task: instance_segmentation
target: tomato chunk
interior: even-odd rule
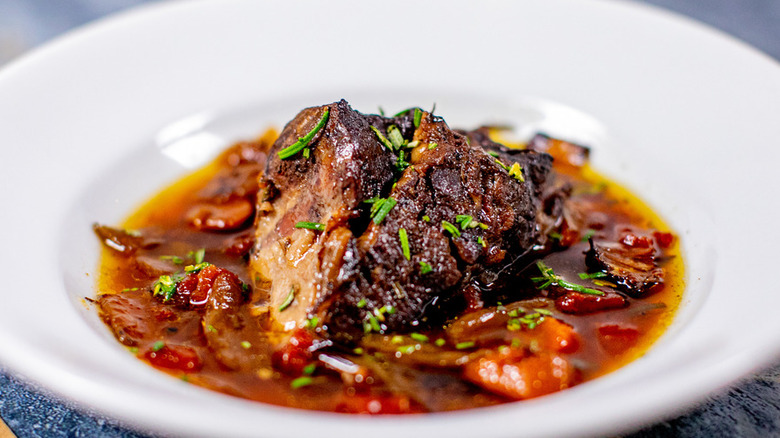
[[[599,342],[603,349],[612,354],[620,354],[635,346],[639,338],[640,333],[636,328],[623,326],[615,324],[603,325],[598,328]]]
[[[568,388],[576,384],[578,380],[578,373],[568,360],[561,355],[549,352],[544,352],[537,354],[528,354],[521,349],[505,348],[466,365],[464,369],[464,377],[492,392],[517,400],[533,398]]]
[[[177,345],[163,345],[162,347],[149,350],[144,354],[145,358],[154,366],[162,368],[187,372],[192,372],[199,371],[202,367],[201,361],[196,351],[189,347]]]
[[[286,343],[282,344],[272,355],[272,360],[276,368],[290,375],[298,376],[302,374],[305,366],[311,362],[313,356],[310,349],[313,344],[313,336],[308,330],[302,329],[296,329]]]
[[[358,394],[350,396],[345,395],[342,401],[336,406],[335,411],[343,413],[370,414],[375,415],[388,414],[422,413],[424,410],[415,405],[407,396],[399,395],[394,395],[380,396],[365,394]]]

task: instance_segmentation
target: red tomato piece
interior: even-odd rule
[[[165,345],[160,348],[154,348],[147,351],[144,355],[149,362],[156,367],[187,372],[194,372],[200,370],[202,366],[200,359],[196,351],[189,347],[177,345]]]
[[[615,324],[603,325],[598,328],[599,342],[603,349],[612,354],[620,354],[635,346],[639,338],[640,333],[636,328],[623,326]]]

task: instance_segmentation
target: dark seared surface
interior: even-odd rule
[[[380,325],[387,331],[408,331],[448,318],[470,305],[479,306],[484,293],[498,286],[498,273],[535,246],[540,240],[536,218],[540,192],[551,163],[550,156],[527,151],[519,154],[500,153],[499,158],[507,165],[517,162],[530,171],[526,182],[516,179],[478,144],[470,145],[465,136],[453,131],[440,119],[425,113],[416,132],[403,123],[409,120],[404,117],[398,125],[405,137],[419,143],[414,150],[406,152],[411,164],[403,173],[389,195],[398,202],[380,224],[371,223],[349,253],[352,257],[347,259],[332,293],[323,303],[327,324],[340,333],[357,331],[375,309],[391,305],[397,312],[385,315]],[[456,222],[457,215],[467,215],[486,226],[463,229]],[[400,229],[406,230],[411,258],[405,258],[399,234]],[[461,236],[452,236],[442,226],[443,220],[453,224],[460,230]],[[379,123],[375,115],[373,119],[382,131],[391,123]],[[422,264],[430,264],[432,271],[423,274]],[[366,306],[358,306],[363,299]],[[438,146],[429,148],[435,142]]]

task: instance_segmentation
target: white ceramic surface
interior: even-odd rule
[[[707,394],[772,361],[780,350],[780,291],[772,279],[778,260],[776,163],[780,161],[780,66],[758,52],[700,25],[633,3],[595,0],[453,1],[374,3],[351,1],[262,2],[249,0],[199,0],[146,7],[82,28],[0,70],[0,243],[0,362],[57,393],[141,429],[191,436],[368,436],[381,435],[475,437],[593,435],[619,433],[679,412]],[[660,212],[680,235],[687,264],[687,289],[682,308],[670,329],[645,357],[604,378],[537,400],[451,414],[372,418],[308,412],[273,407],[220,395],[173,379],[140,363],[115,341],[82,298],[93,296],[98,244],[90,229],[91,222],[116,223],[154,191],[208,159],[220,148],[290,119],[301,107],[329,102],[344,97],[362,112],[374,112],[379,104],[391,112],[413,105],[431,105],[454,126],[470,128],[486,122],[513,123],[521,136],[538,129],[593,145],[595,166],[636,191]]]

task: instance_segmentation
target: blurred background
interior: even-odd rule
[[[728,389],[678,417],[646,428],[631,435],[630,438],[671,437],[757,437],[780,436],[780,364],[773,368],[749,377],[733,388]],[[79,411],[41,389],[24,382],[22,378],[11,374],[0,367],[0,416],[18,437],[91,437],[95,436],[140,438],[145,436],[92,413]],[[155,0],[0,0],[0,66],[74,28],[110,14]],[[631,1],[658,6],[710,25],[762,51],[776,60],[780,60],[780,0],[601,0],[606,1]],[[7,437],[0,426],[0,438]]]
[[[153,3],[153,0],[0,0],[0,65],[29,50],[73,28],[109,14],[144,3]],[[630,0],[640,3],[647,3],[680,13],[710,25],[734,36],[763,51],[776,59],[780,59],[780,0]]]

